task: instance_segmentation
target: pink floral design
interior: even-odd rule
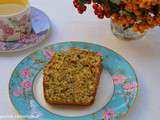
[[[21,35],[21,40],[18,42],[22,43],[26,43],[26,44],[30,43],[34,43],[39,39],[38,36],[39,35],[33,34],[29,35]]]
[[[26,24],[28,20],[28,16],[26,15],[24,15],[20,20],[20,24],[23,25],[25,25]]]
[[[128,92],[132,92],[136,90],[137,88],[137,83],[127,83],[129,84],[125,84],[123,87],[124,90]]]
[[[0,21],[0,29],[2,29],[4,24],[3,21]]]
[[[6,50],[6,46],[4,45],[7,45],[3,42],[0,42],[0,49],[2,50]]]
[[[46,50],[42,53],[49,59],[51,59],[53,57],[54,53],[55,52],[48,50]]]
[[[22,95],[24,91],[19,89],[15,89],[13,92],[13,95],[18,97],[18,96]]]
[[[116,114],[114,110],[110,109],[108,110],[105,112],[104,112],[103,116],[104,114],[104,119],[106,120],[110,120],[110,118],[114,117]]]
[[[102,56],[104,55],[100,52],[98,52],[97,54],[98,56]]]
[[[4,25],[3,27],[3,31],[6,36],[10,36],[14,34],[15,33],[14,29],[8,26],[9,25]]]
[[[25,80],[21,82],[20,85],[22,87],[27,89],[31,87],[32,87],[32,83],[29,81]]]
[[[118,76],[113,76],[112,78],[115,85],[121,84],[124,83],[127,78],[126,76],[120,75],[116,75]]]
[[[25,69],[21,71],[21,76],[28,78],[29,77],[33,74],[32,73],[30,69]]]
[[[0,28],[1,32],[0,30],[1,34],[0,34],[2,38],[3,36],[3,39],[7,39],[10,35],[11,36],[15,34],[15,32],[14,28],[10,27],[8,24],[6,25],[2,22],[4,21],[0,21]]]
[[[20,35],[21,33],[23,34],[25,32],[29,33],[27,31],[28,28],[31,28],[27,26],[27,23],[29,23],[29,17],[26,15],[25,15],[19,20],[18,21],[19,17],[8,18],[8,21],[2,21],[1,19],[0,24],[0,30],[2,31],[1,34],[1,39],[5,40],[9,40],[12,38],[9,36],[12,36],[16,34]]]

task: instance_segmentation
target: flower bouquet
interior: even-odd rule
[[[160,25],[160,0],[73,0],[73,3],[74,5],[77,9],[80,14],[82,14],[87,8],[86,4],[92,4],[93,10],[94,8],[94,13],[98,18],[102,19],[106,17],[107,18],[111,18],[112,25],[111,23],[112,32],[118,37],[124,39],[136,39],[143,35],[148,29],[153,28]]]

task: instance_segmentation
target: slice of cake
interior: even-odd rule
[[[97,87],[100,79],[101,69],[101,57],[96,54],[97,53],[87,51],[87,50],[76,48],[71,48],[71,49],[64,51],[55,53],[51,61],[45,66],[44,71],[44,82],[43,80],[44,94],[45,100],[50,104],[62,104],[81,105],[89,105],[93,103],[95,99]]]

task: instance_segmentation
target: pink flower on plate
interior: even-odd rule
[[[54,53],[55,52],[48,50],[46,50],[42,53],[49,59],[51,59],[53,57]]]
[[[24,91],[19,89],[15,89],[13,92],[13,95],[18,97],[18,96],[22,95]]]
[[[32,41],[36,41],[38,39],[38,35],[34,33],[30,35],[30,39],[32,39]]]
[[[103,55],[101,52],[97,52],[98,57],[99,56],[103,56]]]
[[[120,75],[116,75],[118,76],[113,76],[112,78],[115,85],[121,84],[124,83],[127,78],[126,76]]]
[[[2,42],[0,42],[0,50],[6,50],[6,45],[5,47],[6,43]]]
[[[21,40],[19,40],[20,43],[24,43],[28,44],[29,43],[34,43],[32,44],[36,43],[37,40],[39,40],[38,36],[35,34],[26,35],[22,34],[21,36]]]
[[[137,83],[127,83],[129,84],[125,84],[123,87],[124,90],[128,92],[132,92],[137,89]]]
[[[107,110],[107,111],[103,113],[104,117],[105,120],[110,120],[110,118],[114,117],[116,114],[114,110],[111,109]]]
[[[31,87],[32,87],[32,83],[29,81],[25,80],[21,82],[20,85],[22,87],[27,89]]]
[[[29,77],[33,74],[32,73],[30,69],[23,69],[21,72],[21,76],[28,78]]]

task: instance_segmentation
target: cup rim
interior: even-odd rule
[[[1,15],[0,13],[0,18],[5,17],[3,18],[8,17],[17,16],[27,11],[30,7],[29,1],[25,6],[24,9],[21,10],[21,11],[11,14],[5,15]]]

